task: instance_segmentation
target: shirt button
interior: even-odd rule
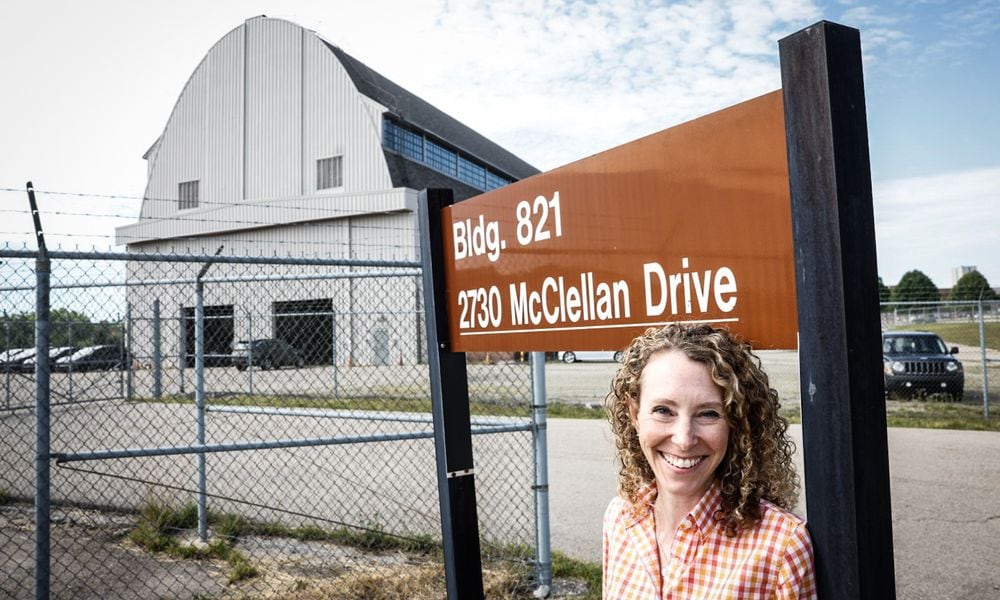
[[[686,519],[679,524],[679,529],[682,530],[687,530],[691,526],[690,523],[689,519]]]

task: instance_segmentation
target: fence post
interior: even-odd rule
[[[202,447],[205,443],[205,411],[204,370],[205,366],[204,355],[205,346],[204,331],[204,287],[203,278],[213,263],[210,259],[203,266],[196,278],[195,291],[196,300],[195,313],[195,397],[196,419],[196,443]],[[202,451],[197,453],[198,481],[198,498],[197,502],[198,514],[198,534],[201,541],[206,543],[208,535],[207,510],[206,454]],[[221,245],[216,252],[216,256],[223,250]]]
[[[132,309],[132,304],[126,301],[126,322],[125,331],[126,343],[124,347],[123,367],[125,370],[125,398],[129,401],[133,400],[133,357],[134,359],[132,338],[133,334]]]
[[[253,342],[254,336],[252,312],[248,310],[247,316],[249,333],[247,343],[247,362],[248,384],[248,393],[251,398],[254,394],[254,384],[253,375],[254,371],[253,350]]]
[[[5,408],[9,409],[11,397],[10,378],[11,373],[6,369],[4,374],[5,382]],[[5,342],[4,347],[9,357],[10,349],[10,323],[9,318],[5,313]]]
[[[179,394],[183,396],[186,392],[185,387],[186,353],[186,324],[184,306],[179,304],[179,311],[178,322],[179,326],[178,343],[178,376]]]
[[[791,203],[798,313],[803,443],[809,528],[814,544],[819,597],[827,599],[869,598],[890,599],[895,597],[893,549],[886,420],[882,369],[874,223],[860,37],[858,30],[824,21],[779,40]]]
[[[981,293],[978,301],[979,331],[980,342],[981,360],[983,372],[983,417],[989,419],[989,395],[988,366],[986,350],[986,343],[984,310],[984,306]]]
[[[337,364],[337,353],[336,349],[337,345],[337,315],[336,311],[332,311],[331,316],[332,337],[331,346],[331,360],[333,384],[333,398],[339,398],[339,368]]]
[[[50,284],[51,265],[45,244],[33,186],[29,180],[27,189],[38,245],[38,254],[36,260],[35,372],[36,380],[35,447],[35,600],[48,600],[50,588],[50,508],[51,495],[50,484],[50,413],[49,346]]]
[[[547,401],[545,371],[545,352],[530,352],[532,378],[532,428],[535,465],[536,541],[536,566],[538,585],[534,595],[539,598],[547,598],[551,590],[552,570],[550,543],[550,523],[548,469],[547,462]]]
[[[450,600],[483,599],[482,569],[472,447],[466,354],[452,351],[449,339],[444,280],[444,261],[441,210],[453,202],[452,190],[422,190],[418,200],[419,219],[427,333],[428,361],[434,431],[436,461],[447,594]]]
[[[153,394],[154,399],[159,400],[162,394],[161,371],[161,352],[160,348],[161,340],[161,331],[160,302],[157,297],[153,302],[153,328],[152,335],[153,339],[152,358]]]
[[[205,442],[204,368],[204,324],[203,285],[200,276],[196,283],[195,328],[195,398],[196,420],[196,443],[203,446]],[[197,457],[197,480],[198,494],[197,503],[199,539],[203,542],[207,541],[207,510],[206,487],[206,457],[204,452],[198,452]]]

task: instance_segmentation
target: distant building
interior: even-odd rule
[[[305,256],[383,260],[420,260],[415,211],[419,190],[436,187],[451,188],[461,200],[538,173],[534,167],[376,72],[311,31],[284,20],[256,16],[229,32],[208,51],[185,85],[160,136],[146,153],[148,180],[138,222],[116,229],[117,242],[133,253],[211,254],[222,244],[226,254],[257,256]],[[331,345],[331,328],[339,328],[350,342],[351,359],[363,362],[385,361],[385,344],[393,344],[392,360],[420,354],[409,334],[387,341],[387,332],[413,331],[413,313],[419,309],[419,279],[388,282],[329,281],[311,286],[306,297],[300,287],[265,281],[214,289],[213,305],[206,308],[210,352],[227,353],[233,341],[246,337],[281,337],[302,349],[305,334],[327,336],[316,343],[317,362]],[[136,261],[129,266],[128,280],[148,285],[129,288],[128,299],[135,312],[147,314],[153,298],[170,298],[165,286],[147,284],[165,279],[158,266]],[[385,307],[384,319],[372,321],[353,317],[376,304]],[[254,324],[270,323],[271,331],[252,330],[241,315],[254,314]],[[393,322],[392,311],[409,312],[407,326]],[[184,271],[171,276],[190,278],[198,271],[195,264]],[[189,290],[179,311],[192,315]],[[396,304],[372,301],[373,293],[392,298]],[[177,314],[178,307],[163,306],[164,314]],[[291,320],[280,317],[291,312],[301,316]],[[226,270],[212,267],[214,277]]]
[[[977,270],[976,266],[959,266],[952,269],[952,283],[953,287],[964,275]]]

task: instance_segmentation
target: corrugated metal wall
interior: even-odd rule
[[[245,199],[250,200],[291,196],[303,194],[299,167],[302,157],[302,28],[287,22],[254,18],[246,23],[247,48],[246,123],[247,131],[245,189]]]
[[[233,204],[242,200],[243,180],[244,104],[243,100],[244,78],[243,59],[244,55],[245,33],[242,26],[222,39],[206,57],[200,70],[204,71],[207,83],[203,108],[206,114],[205,148],[203,167],[201,174],[201,192],[206,203]]]
[[[332,51],[313,33],[287,21],[257,17],[230,32],[212,48],[190,78],[169,119],[160,142],[150,157],[152,164],[140,223],[119,228],[119,242],[132,243],[170,237],[215,233],[314,218],[341,218],[360,213],[410,209],[407,203],[400,204],[398,191],[389,195],[396,199],[386,206],[385,198],[392,185],[381,146],[381,106],[359,93]],[[316,160],[342,155],[344,187],[320,192],[316,191]],[[178,183],[199,180],[199,208],[177,212]]]

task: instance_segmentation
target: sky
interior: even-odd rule
[[[880,276],[893,286],[907,270],[920,269],[940,287],[951,287],[953,267],[974,266],[1000,288],[1000,46],[1000,0],[766,1],[585,1],[323,0],[246,1],[4,0],[0,16],[0,241],[34,247],[24,183],[34,181],[49,247],[107,250],[113,243],[114,227],[136,220],[147,173],[143,154],[161,133],[186,81],[213,44],[248,18],[262,14],[286,19],[309,29],[544,171],[779,88],[778,39],[824,19],[861,30]]]

